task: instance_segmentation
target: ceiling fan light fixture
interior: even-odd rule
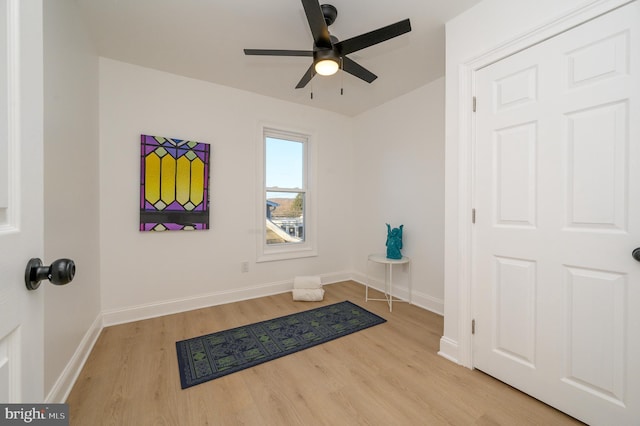
[[[319,74],[325,76],[329,76],[334,74],[338,71],[339,67],[339,63],[334,59],[323,59],[316,62],[315,67],[315,71]]]

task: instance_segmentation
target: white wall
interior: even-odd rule
[[[467,64],[482,56],[491,55],[498,49],[504,50],[506,44],[522,44],[521,48],[526,47],[526,41],[520,42],[522,36],[549,24],[561,26],[575,25],[570,14],[584,6],[605,9],[607,4],[616,1],[602,0],[539,0],[534,2],[526,0],[486,0],[446,23],[446,106],[445,199],[445,327],[440,349],[441,354],[455,361],[462,355],[462,364],[469,365],[469,356],[459,353],[459,337],[465,333],[470,334],[470,324],[459,324],[460,306],[466,308],[469,304],[461,296],[460,287],[466,278],[459,274],[464,263],[469,261],[460,243],[460,221],[470,221],[470,210],[461,209],[460,188],[469,182],[459,180],[460,172],[468,179],[471,175],[460,169],[459,163],[465,159],[467,136],[460,133],[461,125],[465,125],[463,116],[470,114],[471,102],[470,83],[461,71]],[[469,94],[468,98],[461,99],[461,93]]]
[[[348,117],[281,101],[218,85],[101,58],[100,63],[100,174],[101,213],[100,222],[102,303],[106,324],[283,291],[296,275],[325,274],[324,280],[340,279],[340,272],[351,270],[351,241],[345,235],[350,235],[352,182],[352,122]],[[318,244],[319,256],[294,260],[256,263],[256,151],[261,139],[261,123],[314,133],[317,146]],[[212,144],[210,215],[210,230],[189,232],[139,232],[139,148],[140,133],[201,141]],[[240,264],[249,261],[249,273],[241,273]]]
[[[59,378],[70,379],[62,374],[100,313],[99,214],[98,157],[98,58],[73,0],[47,0],[44,4],[44,69],[45,73],[44,128],[45,167],[44,172],[45,205],[44,220],[45,257],[43,261],[47,264],[58,258],[70,258],[76,260],[77,272],[75,280],[66,286],[56,287],[46,284],[41,287],[45,292],[45,393],[50,395],[49,400],[60,403],[64,398],[64,388],[69,384],[57,382]]]
[[[353,225],[354,255],[354,268],[362,281],[366,279],[368,253],[385,253],[386,223],[394,227],[404,224],[403,247],[402,253],[412,259],[411,279],[412,285],[412,302],[435,312],[442,313],[443,307],[444,172],[444,77],[354,118],[355,131],[354,182],[353,200],[355,215]],[[408,297],[408,268],[401,270],[397,266],[394,270],[394,283],[398,284],[398,294],[404,298]],[[369,265],[369,272],[380,288],[384,278],[384,270],[375,265]]]

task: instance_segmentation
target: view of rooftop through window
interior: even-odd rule
[[[266,201],[266,244],[284,244],[305,242],[305,231],[304,213],[306,188],[304,174],[305,147],[303,142],[276,138],[266,136],[265,141],[265,179]]]

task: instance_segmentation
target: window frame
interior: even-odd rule
[[[257,153],[257,180],[256,237],[257,251],[256,262],[262,262],[292,259],[317,256],[316,237],[317,233],[315,191],[316,187],[315,164],[316,154],[313,133],[296,130],[284,129],[280,126],[261,125],[260,134]],[[303,143],[302,180],[303,178],[303,188],[294,192],[304,192],[304,241],[299,243],[273,244],[266,244],[266,219],[265,215],[266,197],[267,192],[287,192],[282,190],[283,188],[266,187],[266,138],[273,138]]]

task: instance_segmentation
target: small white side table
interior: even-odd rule
[[[367,279],[365,293],[365,301],[386,301],[389,306],[390,312],[392,312],[392,306],[393,302],[406,302],[410,303],[410,300],[408,301],[396,298],[392,295],[393,279],[393,265],[404,264],[409,264],[409,297],[411,297],[411,275],[410,258],[405,256],[400,259],[388,259],[385,254],[372,254],[368,256],[367,267]],[[369,284],[370,282],[369,266],[371,262],[377,263],[385,265],[385,284],[384,299],[376,299],[368,297]]]

